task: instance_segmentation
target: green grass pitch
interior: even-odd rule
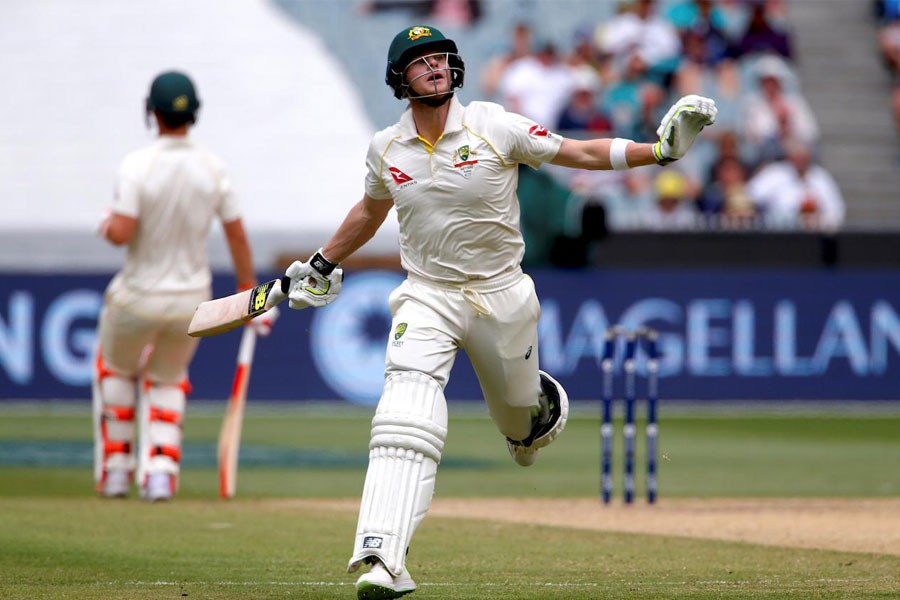
[[[337,404],[337,408],[256,405],[250,402],[245,423],[237,499],[219,501],[213,451],[225,403],[188,405],[182,488],[173,503],[149,504],[136,500],[105,500],[93,496],[91,477],[90,414],[86,405],[0,405],[0,598],[210,598],[233,599],[298,598],[354,598],[355,575],[345,574],[357,514],[318,506],[297,499],[357,499],[365,470],[370,411]],[[653,534],[618,533],[429,515],[414,538],[408,565],[420,588],[411,598],[430,599],[760,599],[900,598],[900,555],[781,547]],[[675,498],[892,498],[900,495],[900,410],[775,412],[755,410],[729,411],[663,408],[660,438],[660,504]],[[465,406],[451,402],[450,432],[437,483],[436,499],[498,497],[597,498],[599,429],[596,406],[576,404],[566,433],[529,470],[515,466],[481,405]],[[622,466],[617,464],[618,493]]]

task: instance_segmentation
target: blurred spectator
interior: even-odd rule
[[[480,19],[482,15],[481,0],[366,0],[358,6],[359,13],[366,14],[390,10],[406,10],[410,11],[411,16],[438,21],[447,25],[459,27],[467,27],[472,25]]]
[[[577,67],[581,65],[589,65],[595,69],[599,69],[600,65],[601,53],[595,42],[594,32],[594,28],[589,26],[581,26],[574,32],[572,42],[572,49],[566,61],[570,66]]]
[[[602,108],[604,113],[609,116],[616,136],[632,139],[652,138],[659,121],[657,111],[666,95],[662,87],[656,83],[643,78],[644,70],[644,63],[637,54],[633,54],[627,63],[622,78],[605,89],[602,98]]]
[[[758,59],[754,67],[759,89],[747,97],[743,113],[744,131],[748,142],[754,149],[759,161],[767,161],[782,156],[782,143],[787,138],[796,138],[811,146],[818,140],[819,130],[814,114],[805,99],[797,92],[787,90],[791,73],[788,65],[776,56],[765,56]]]
[[[713,168],[709,184],[704,188],[697,201],[697,209],[705,216],[720,217],[714,222],[719,226],[726,228],[746,228],[752,224],[756,212],[754,204],[747,191],[747,181],[748,171],[745,165],[735,156],[724,156],[717,161]]]
[[[844,200],[834,179],[825,168],[815,163],[810,147],[801,140],[790,139],[785,141],[785,159],[765,166],[751,178],[747,185],[747,192],[757,208],[764,216],[768,224],[777,228],[782,226],[829,231],[839,228],[843,222],[845,214]]]
[[[645,228],[655,230],[680,230],[696,228],[698,222],[698,214],[694,206],[693,199],[690,195],[690,187],[685,176],[673,168],[666,168],[657,175],[654,182],[654,188],[656,199],[655,205],[644,215],[643,224]]]
[[[587,28],[581,28],[574,33],[572,51],[565,57],[564,62],[574,73],[576,77],[594,78],[598,77],[600,82],[613,80],[612,74],[608,72],[608,62],[596,46],[592,33]]]
[[[508,111],[518,113],[551,128],[558,120],[575,87],[575,81],[569,68],[560,61],[555,48],[552,44],[548,43],[541,47],[535,56],[527,56],[513,61],[506,70],[499,84],[500,101]]]
[[[751,171],[754,164],[752,154],[744,149],[740,137],[736,131],[731,129],[725,129],[712,135],[705,132],[696,140],[691,153],[679,161],[677,167],[688,179],[698,196],[704,188],[712,183],[716,165],[726,159],[734,159],[744,166],[748,175]]]
[[[742,89],[740,71],[737,62],[709,49],[709,38],[694,30],[687,30],[682,35],[683,57],[674,75],[674,89],[677,95],[697,94],[715,98],[719,112],[716,122],[721,126],[731,129],[738,126],[740,117],[740,101]]]
[[[735,158],[746,164],[744,160],[745,156],[742,150],[740,137],[736,131],[732,130],[722,130],[716,139],[717,149],[717,155],[719,159],[728,158]]]
[[[703,63],[709,65],[715,65],[731,54],[730,42],[727,31],[728,23],[726,15],[719,6],[711,0],[683,0],[670,7],[667,17],[678,30],[684,46],[684,37],[689,34],[700,38],[703,42],[703,53],[700,57]],[[682,54],[687,54],[686,49]]]
[[[500,82],[509,65],[520,59],[533,55],[533,32],[530,26],[524,23],[517,23],[513,30],[510,48],[505,52],[491,59],[486,65],[483,70],[480,83],[483,91],[488,98],[496,98]]]
[[[734,55],[740,58],[761,53],[776,53],[788,60],[793,60],[792,44],[784,15],[785,10],[783,4],[769,0],[751,0],[750,14],[746,29],[734,46]]]
[[[731,45],[742,37],[747,28],[750,12],[747,0],[714,0],[714,12],[716,15],[716,22],[722,29]]]
[[[612,130],[612,125],[609,119],[600,107],[597,92],[601,89],[600,77],[587,71],[577,71],[573,74],[575,83],[573,92],[562,112],[555,128],[560,131],[582,130],[592,132],[592,138],[599,133],[611,134]]]
[[[620,0],[619,12],[601,28],[598,43],[600,50],[611,57],[616,72],[634,71],[638,66],[641,77],[652,78],[664,87],[669,87],[671,76],[678,64],[681,48],[677,32],[670,22],[658,14],[656,0]]]

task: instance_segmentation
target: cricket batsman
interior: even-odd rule
[[[526,467],[534,463],[539,453],[562,433],[569,413],[566,391],[554,378],[539,369],[538,324],[541,309],[532,279],[521,271],[524,243],[519,227],[517,169],[520,162],[536,168],[543,162],[579,169],[627,169],[648,165],[665,165],[684,156],[702,128],[715,122],[716,106],[711,98],[684,96],[664,115],[653,144],[623,139],[569,140],[522,116],[486,101],[462,105],[453,93],[465,83],[465,65],[455,43],[432,26],[418,25],[403,29],[393,39],[387,53],[386,82],[396,98],[408,102],[399,122],[377,133],[368,147],[365,192],[333,235],[307,262],[294,262],[285,272],[290,279],[290,308],[321,307],[335,300],[341,289],[342,270],[339,264],[370,240],[393,207],[397,212],[401,262],[408,278],[388,298],[392,321],[386,352],[384,388],[371,425],[369,457],[349,571],[369,566],[356,583],[358,599],[397,598],[417,589],[405,565],[412,537],[430,507],[448,426],[445,389],[458,350],[465,350],[476,372],[489,413],[515,463]]]
[[[188,325],[198,304],[211,298],[211,276],[207,254],[207,240],[213,221],[221,221],[232,258],[239,290],[256,285],[251,252],[232,185],[221,160],[190,139],[188,133],[195,122],[201,104],[192,80],[180,71],[163,72],[153,79],[145,106],[148,127],[153,119],[159,135],[151,144],[126,156],[121,162],[112,205],[100,223],[99,234],[111,244],[127,246],[125,264],[108,285],[99,321],[93,380],[94,472],[97,493],[106,497],[127,497],[134,482],[142,498],[152,501],[170,500],[177,491],[182,442],[182,425],[189,386],[187,370],[199,340],[186,334]],[[270,311],[249,323],[261,335],[267,335],[277,314]]]

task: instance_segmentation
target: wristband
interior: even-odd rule
[[[310,266],[322,275],[326,277],[330,275],[338,265],[338,264],[331,262],[325,258],[320,249],[310,258],[309,262]]]
[[[629,169],[626,158],[626,151],[628,144],[632,142],[632,140],[621,138],[614,138],[610,147],[610,164],[614,170],[625,170]]]

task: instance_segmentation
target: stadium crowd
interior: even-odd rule
[[[507,52],[494,57],[479,81],[485,96],[571,137],[607,135],[643,141],[653,139],[662,114],[675,98],[694,93],[715,98],[719,109],[717,124],[705,130],[689,156],[665,169],[585,172],[546,167],[548,174],[580,199],[581,214],[605,212],[603,223],[613,230],[757,230],[761,229],[831,231],[841,227],[845,213],[844,201],[833,177],[817,161],[820,136],[817,120],[803,95],[796,71],[794,46],[785,0],[620,0],[613,18],[573,31],[569,49],[538,38],[538,28],[523,22],[514,27]]]

